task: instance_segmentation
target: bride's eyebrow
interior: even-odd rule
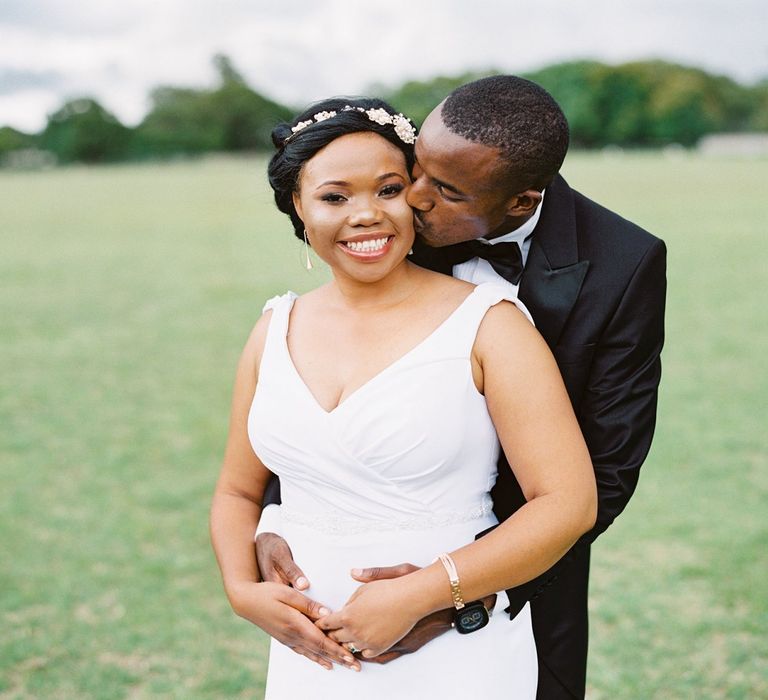
[[[384,174],[377,177],[377,181],[382,181],[387,179],[391,177],[398,177],[402,179],[403,179],[403,174],[399,172],[391,172]]]
[[[323,182],[316,187],[316,191],[326,186],[340,186],[342,187],[349,186],[349,182],[341,180],[331,180]],[[404,180],[403,174],[398,172],[392,171],[376,177],[377,182],[385,180],[391,177],[397,177]]]
[[[347,186],[350,184],[346,181],[340,180],[332,180],[328,181],[324,181],[315,188],[318,190],[326,186]]]

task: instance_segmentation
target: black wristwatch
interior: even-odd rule
[[[484,627],[488,624],[490,617],[489,611],[481,600],[464,603],[458,572],[451,556],[447,552],[438,556],[445,569],[449,579],[451,594],[455,609],[453,625],[460,634],[468,634],[476,631]]]
[[[479,600],[467,603],[460,609],[454,611],[454,625],[457,631],[461,634],[468,634],[476,631],[486,626],[489,622],[490,618],[490,614],[483,602]]]

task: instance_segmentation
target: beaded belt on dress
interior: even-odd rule
[[[490,495],[486,495],[481,503],[466,510],[454,511],[442,511],[422,514],[404,518],[378,519],[364,519],[333,513],[312,514],[292,510],[286,503],[281,506],[281,516],[284,521],[307,527],[329,534],[352,534],[370,532],[433,529],[473,521],[492,513],[492,502]]]

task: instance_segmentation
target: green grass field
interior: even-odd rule
[[[224,442],[231,380],[239,351],[266,298],[290,288],[300,293],[325,279],[325,270],[304,271],[299,244],[289,233],[287,219],[273,210],[261,160],[216,159],[160,165],[62,169],[39,173],[0,172],[0,625],[0,698],[261,698],[268,646],[264,635],[229,612],[208,541],[207,511]],[[668,332],[657,438],[630,508],[594,546],[589,698],[768,698],[768,446],[766,434],[768,327],[765,223],[768,160],[710,160],[690,155],[570,155],[564,171],[571,184],[664,238],[669,246]]]

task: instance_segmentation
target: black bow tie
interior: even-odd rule
[[[449,255],[452,265],[459,264],[475,257],[479,257],[489,262],[495,272],[513,284],[518,284],[523,272],[523,264],[521,250],[517,242],[504,242],[493,245],[476,240],[472,240],[446,248],[445,252]]]

